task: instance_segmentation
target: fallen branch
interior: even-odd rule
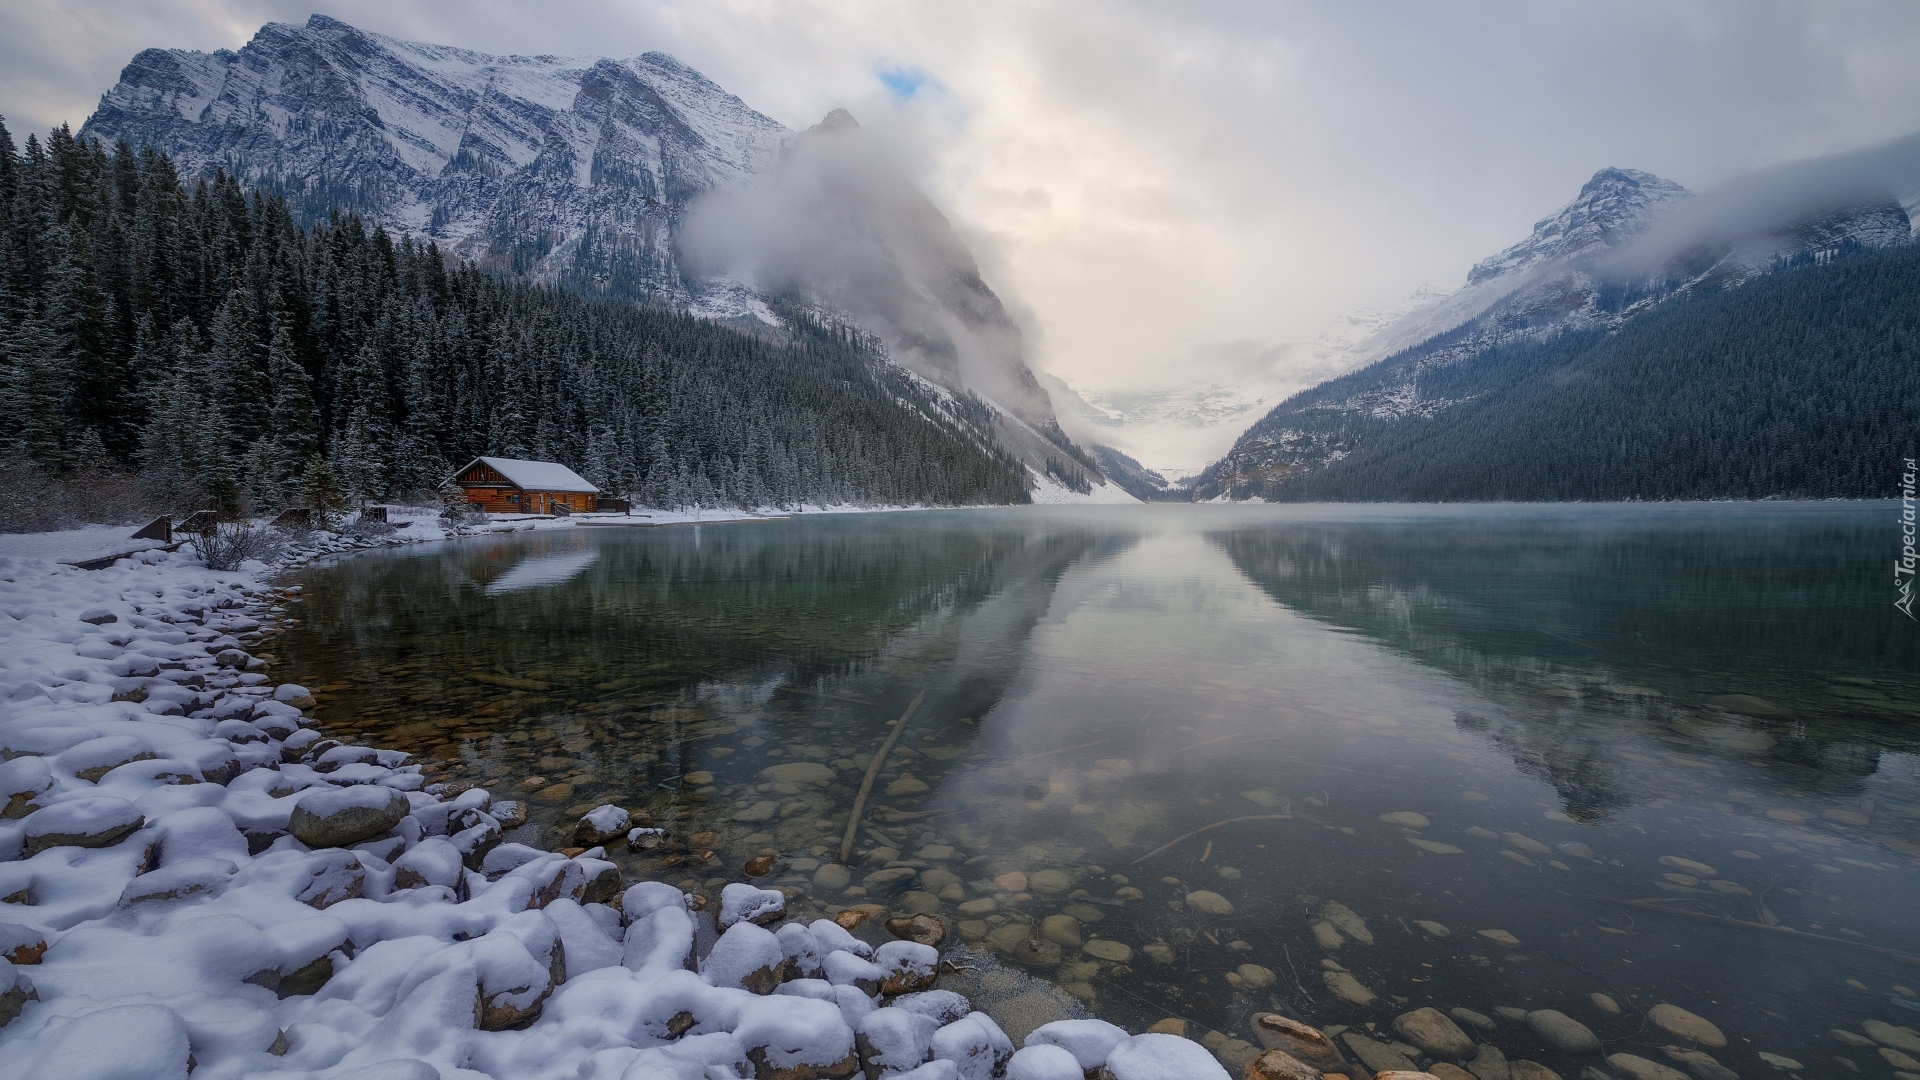
[[[1781,934],[1800,939],[1847,947],[1886,956],[1899,963],[1920,966],[1920,957],[1877,945],[1807,932],[1783,926],[1773,925],[1683,909],[1666,907],[1659,901],[1618,899],[1602,897],[1604,901],[1618,905],[1710,922],[1733,927]]]
[[[894,722],[893,730],[874,755],[855,801],[839,852],[839,860],[843,865],[850,860],[852,846],[865,805],[877,777],[887,756],[912,716],[924,699],[925,693],[924,689],[910,703],[898,721]]]
[[[912,812],[902,811],[889,807],[880,807],[875,809],[875,818],[887,824],[893,824],[944,816],[962,812],[966,809],[962,807]]]
[[[1290,813],[1243,816],[1227,819],[1195,829],[1130,862],[1126,866],[1131,867],[1147,860],[1167,850],[1188,839],[1210,830],[1234,823],[1259,820],[1275,820],[1290,819],[1294,816]]]
[[[1243,734],[1242,732],[1235,732],[1229,734],[1205,740],[1171,751],[1175,754],[1236,738]]]
[[[1026,755],[1021,761],[1029,761],[1055,754],[1102,745],[1110,740],[1104,738],[1084,743],[1061,747]]]

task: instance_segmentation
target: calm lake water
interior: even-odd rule
[[[301,572],[300,622],[275,642],[281,673],[319,690],[323,727],[434,760],[437,777],[472,780],[529,803],[540,841],[563,846],[579,813],[606,800],[647,812],[671,833],[664,848],[616,855],[627,872],[713,892],[757,855],[777,857],[763,884],[796,887],[798,909],[868,903],[939,914],[962,936],[1134,1030],[1171,1015],[1242,1040],[1260,1010],[1390,1037],[1391,1018],[1422,1005],[1469,1008],[1494,1019],[1482,1039],[1572,1077],[1598,1058],[1558,1052],[1496,1009],[1560,1009],[1621,1050],[1684,1068],[1646,1010],[1670,1002],[1717,1024],[1729,1044],[1710,1053],[1739,1074],[1889,1075],[1898,1062],[1830,1035],[1870,1020],[1920,1027],[1920,628],[1892,606],[1897,511],[1880,504],[1629,507],[1167,507],[898,513],[686,528],[600,529],[491,537],[358,555]],[[920,700],[876,785],[847,871],[837,849],[869,758],[913,700]]]

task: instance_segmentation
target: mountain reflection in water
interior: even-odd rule
[[[1496,1009],[1557,1009],[1591,1027],[1608,1049],[1674,1063],[1646,1010],[1665,1001],[1709,1018],[1731,1041],[1711,1051],[1725,1067],[1758,1076],[1767,1051],[1823,1074],[1886,1063],[1827,1034],[1872,1020],[1908,1024],[1920,942],[1920,783],[1915,772],[1920,634],[1893,606],[1886,568],[1898,536],[1883,505],[1730,505],[1631,507],[1169,507],[922,512],[723,526],[503,536],[352,558],[302,572],[304,621],[280,639],[282,664],[318,692],[328,729],[421,754],[436,778],[475,780],[532,805],[524,839],[563,847],[579,814],[605,800],[651,814],[671,840],[653,851],[614,853],[626,873],[711,892],[763,855],[800,912],[863,903],[941,916],[956,936],[1055,987],[994,1006],[1011,1032],[1077,1000],[1134,1029],[1171,1015],[1190,1019],[1227,1060],[1244,1053],[1252,1013],[1273,1009],[1317,1025],[1381,1025],[1411,1008],[1468,1008],[1493,1019],[1482,1040],[1571,1076],[1599,1058],[1556,1049]],[[838,864],[839,838],[870,756],[916,694],[926,697],[883,769],[849,867]]]

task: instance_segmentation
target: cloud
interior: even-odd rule
[[[954,389],[971,389],[1035,421],[1050,418],[1045,397],[1024,367],[1021,335],[945,217],[908,178],[911,152],[900,140],[862,129],[850,114],[838,109],[793,141],[779,163],[742,188],[711,193],[690,207],[679,233],[683,265],[698,276],[728,276],[776,293],[795,293],[831,309],[845,312],[887,344],[890,354],[930,379]]]
[[[1083,386],[1148,385],[1205,373],[1209,343],[1313,341],[1330,320],[1355,308],[1391,306],[1423,281],[1460,282],[1471,263],[1514,242],[1606,165],[1641,168],[1706,191],[1749,169],[1880,143],[1920,128],[1920,4],[1881,0],[1834,5],[1780,0],[1627,0],[1603,6],[1522,2],[1341,4],[1237,0],[978,0],[965,4],[905,4],[880,0],[579,0],[563,5],[413,0],[15,0],[0,7],[0,105],[16,134],[87,114],[127,59],[142,47],[237,48],[266,20],[303,21],[314,8],[373,31],[496,52],[631,55],[654,48],[676,54],[775,119],[801,129],[842,105],[903,148],[902,166],[944,212],[1018,320],[1035,363]]]

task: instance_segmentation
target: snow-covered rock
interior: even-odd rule
[[[726,930],[742,921],[765,925],[777,921],[784,913],[785,897],[778,890],[762,889],[746,883],[730,883],[723,888],[720,913],[717,921],[721,929]]]
[[[1024,1047],[1056,1046],[1070,1053],[1083,1070],[1091,1071],[1103,1065],[1113,1048],[1128,1037],[1127,1032],[1116,1025],[1095,1019],[1053,1021],[1030,1032],[1024,1042]]]
[[[1198,1043],[1170,1034],[1149,1033],[1131,1037],[1115,1045],[1106,1057],[1105,1068],[1115,1080],[1229,1080],[1229,1074],[1210,1052]]]
[[[1058,1046],[1047,1044],[1030,1044],[1015,1052],[1009,1061],[1006,1074],[1007,1080],[1084,1080],[1086,1073],[1073,1054]]]
[[[1009,1039],[994,1021],[984,1013],[974,1012],[940,1028],[930,1038],[931,1052],[935,1058],[954,1062],[959,1080],[989,1080],[1000,1071],[1013,1054],[1014,1049]]]
[[[373,786],[354,786],[345,788],[320,788],[301,796],[290,813],[289,830],[297,839],[311,847],[343,847],[379,836],[393,829],[407,813],[408,803],[403,794],[388,788]]]
[[[927,989],[940,957],[931,946],[896,940],[875,950],[830,920],[786,921],[781,894],[738,883],[723,890],[721,907],[731,923],[702,957],[693,897],[662,881],[620,886],[617,867],[589,851],[575,857],[500,841],[502,807],[483,788],[458,792],[422,784],[418,765],[325,738],[304,724],[302,687],[275,697],[234,681],[171,699],[155,679],[142,701],[105,695],[127,651],[161,657],[204,681],[231,670],[234,638],[205,624],[220,611],[271,602],[276,595],[249,573],[214,574],[183,553],[149,552],[90,574],[43,559],[0,558],[0,743],[16,756],[0,764],[0,788],[26,810],[0,826],[0,1080],[162,1077],[227,1080],[282,1073],[328,1080],[420,1080],[442,1076],[604,1080],[850,1075],[865,1052],[892,1075],[920,1080],[975,1080],[1004,1067],[1014,1050],[998,1026],[953,992]],[[120,645],[81,654],[73,616],[100,606],[119,611]],[[198,783],[174,782],[180,769],[207,773]],[[352,769],[380,769],[380,782],[358,780]],[[80,774],[121,759],[93,781]]]

